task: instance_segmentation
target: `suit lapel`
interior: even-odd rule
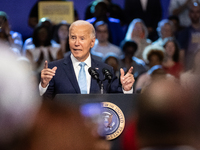
[[[98,90],[100,92],[99,86],[96,80],[91,77],[90,94],[91,93],[97,93]],[[96,70],[100,75],[100,70],[99,65],[94,59],[91,55],[91,67],[95,69],[96,69]]]
[[[74,88],[77,93],[80,93],[80,89],[78,84],[74,70],[70,56],[71,55],[67,56],[63,63],[64,63],[63,67],[64,71],[69,79],[69,80],[71,83],[71,84]]]

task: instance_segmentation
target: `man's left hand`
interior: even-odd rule
[[[120,72],[121,74],[120,79],[122,86],[122,88],[126,91],[130,91],[132,88],[135,81],[134,77],[132,73],[133,71],[133,67],[131,67],[127,73],[126,72],[126,76],[124,71],[121,67]]]

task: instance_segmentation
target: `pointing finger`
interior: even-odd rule
[[[48,63],[46,59],[44,66],[44,69],[47,69],[48,67]]]
[[[133,67],[131,67],[128,72],[130,74],[132,74],[133,70]]]
[[[54,68],[51,69],[54,71],[58,70],[57,69],[56,65]]]
[[[123,69],[122,68],[120,69],[121,77],[124,77],[124,73],[125,74]]]

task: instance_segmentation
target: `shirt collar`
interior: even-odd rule
[[[81,61],[79,61],[74,57],[72,53],[70,54],[72,55],[70,55],[72,63],[74,67],[78,67],[80,62]],[[84,61],[86,64],[86,66],[91,67],[91,55],[89,54],[88,58]]]

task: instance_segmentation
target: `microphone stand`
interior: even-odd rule
[[[100,80],[98,82],[101,94],[103,94],[103,82],[104,81]]]

